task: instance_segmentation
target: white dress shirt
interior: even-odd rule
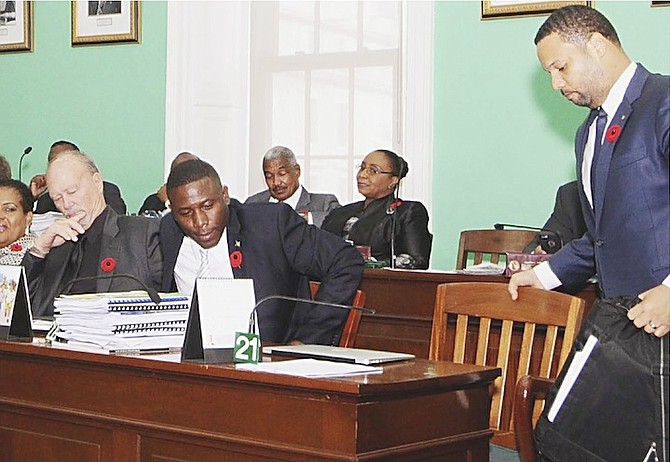
[[[182,242],[174,269],[174,276],[178,291],[181,293],[192,295],[195,284],[196,277],[229,278],[233,278],[233,275],[228,248],[227,237],[227,229],[225,229],[219,242],[215,247],[208,249],[204,249],[191,238],[185,237]],[[203,257],[207,260],[206,268],[203,264]]]

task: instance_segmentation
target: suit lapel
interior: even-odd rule
[[[231,263],[234,279],[250,277],[248,269],[250,264],[249,259],[245,260],[246,256],[244,252],[242,235],[241,232],[241,224],[238,218],[237,207],[231,203],[229,207],[229,222],[227,228],[228,250],[231,257]]]
[[[103,230],[100,251],[100,262],[108,257],[118,261],[120,254],[120,240],[116,238],[119,231],[117,220],[119,216],[109,207]],[[112,277],[107,279],[98,279],[96,283],[96,288],[97,292],[109,292],[113,281]],[[109,275],[113,273],[104,272],[98,263],[97,274],[99,276]]]
[[[303,187],[299,200],[297,203],[295,210],[299,211],[303,209],[309,209],[310,200],[310,196],[309,194],[304,187]]]
[[[632,105],[639,97],[649,74],[650,73],[639,64],[615,115],[611,119],[606,130],[597,165],[595,166],[596,188],[593,194],[595,217],[597,217],[597,226],[601,219],[608,176],[612,159],[617,142],[623,132],[633,110]]]

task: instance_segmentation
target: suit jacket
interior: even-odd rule
[[[565,245],[575,239],[579,238],[586,232],[586,228],[579,195],[579,186],[577,181],[572,181],[559,187],[557,192],[553,212],[543,226],[543,229],[559,232],[563,245]],[[524,252],[529,253],[535,249],[540,243],[540,237],[539,232],[534,239],[525,247]]]
[[[227,228],[228,248],[231,253],[238,250],[242,253],[242,265],[233,269],[234,278],[253,278],[256,301],[269,295],[282,295],[310,299],[308,283],[309,279],[321,281],[321,285],[316,299],[322,301],[350,305],[361,280],[364,265],[361,256],[354,248],[334,236],[308,224],[286,204],[257,203],[243,205],[232,199],[229,208],[229,222]],[[269,300],[258,308],[259,328],[263,341],[284,343],[296,339],[306,343],[337,344],[348,314],[346,310],[315,305],[302,308],[296,306],[295,302],[280,300]],[[170,212],[161,221],[161,244],[165,259],[162,287],[165,291],[175,291],[174,269],[184,235]]]
[[[581,168],[577,169],[580,185],[579,192],[587,228],[585,236],[569,244],[550,259],[550,266],[563,284],[574,284],[584,280],[597,272],[602,296],[607,298],[623,295],[636,295],[661,283],[670,271],[670,193],[669,176],[670,98],[670,77],[650,73],[639,64],[621,103],[611,120],[595,169],[594,209],[590,206],[583,192]],[[595,117],[595,110],[590,115],[578,130],[575,141],[577,165],[581,167],[589,126]],[[613,136],[610,130],[613,125],[619,125],[621,131]]]
[[[364,201],[356,202],[334,210],[325,218],[322,229],[344,238],[344,227],[349,218],[357,215],[360,219],[355,223],[349,232],[349,239],[356,245],[371,246],[371,256],[380,261],[390,261],[391,255],[391,237],[394,236],[395,255],[408,254],[414,259],[414,268],[424,269],[428,268],[432,243],[432,236],[428,229],[428,212],[421,202],[405,201],[399,201],[400,205],[396,208],[390,207],[394,200],[393,195],[374,200],[364,209]]]
[[[98,276],[117,274],[129,274],[138,278],[146,285],[156,289],[160,289],[162,265],[162,257],[159,244],[159,220],[140,217],[120,216],[107,205],[107,215],[104,225],[99,260],[110,257],[115,260],[116,266],[110,273],[98,268]],[[26,252],[22,264],[25,266],[29,287],[33,316],[51,316],[53,312],[53,300],[66,282],[63,278],[75,243],[69,241],[60,246],[52,248],[44,259],[37,258]],[[141,285],[131,279],[119,277],[114,279],[97,280],[96,292],[142,290]]]
[[[296,207],[295,211],[308,210],[312,214],[314,226],[321,227],[323,221],[330,211],[341,206],[340,205],[335,195],[329,194],[310,193],[303,187],[301,194]],[[247,198],[245,204],[251,203],[268,202],[271,196],[269,188]]]
[[[103,194],[107,205],[108,205],[120,215],[126,215],[126,205],[121,196],[120,189],[114,184],[103,181]],[[47,191],[37,199],[34,213],[40,214],[52,211],[58,211],[53,201]]]
[[[138,215],[142,215],[148,211],[163,212],[166,208],[165,203],[159,199],[158,194],[154,193],[146,197],[138,212]]]

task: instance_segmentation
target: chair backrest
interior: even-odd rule
[[[536,231],[528,230],[506,230],[486,229],[484,230],[467,230],[461,231],[460,236],[457,260],[456,269],[462,269],[466,268],[469,257],[472,256],[474,260],[474,264],[479,264],[485,261],[484,256],[490,255],[490,263],[498,263],[501,255],[503,255],[507,252],[520,252],[536,237]]]
[[[560,293],[525,287],[520,288],[518,300],[513,301],[507,291],[507,283],[464,282],[440,284],[437,290],[429,353],[429,359],[481,365],[493,365],[501,368],[502,374],[493,384],[490,425],[494,432],[493,442],[509,447],[515,447],[512,414],[515,385],[520,377],[530,373],[543,377],[555,377],[567,358],[582,320],[584,301],[580,298]]]
[[[362,312],[359,310],[354,310],[350,310],[341,335],[339,343],[339,347],[352,347],[354,346],[361,318]],[[366,296],[365,291],[357,290],[352,302],[352,306],[359,307],[364,307]],[[320,285],[320,283],[315,281],[310,281],[310,289],[312,300],[316,295]]]

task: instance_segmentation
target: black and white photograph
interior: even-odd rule
[[[120,14],[122,9],[122,1],[88,1],[88,12],[89,16],[97,16],[113,14]]]
[[[33,23],[32,10],[33,2],[29,1],[4,0],[0,0],[0,53],[5,52],[32,51],[33,43]]]
[[[5,25],[12,24],[16,22],[16,8],[15,1],[6,0],[0,0],[0,25]]]
[[[71,2],[72,14],[72,46],[126,43],[140,43],[141,31],[141,2],[133,0],[117,1],[98,1],[76,0]]]

